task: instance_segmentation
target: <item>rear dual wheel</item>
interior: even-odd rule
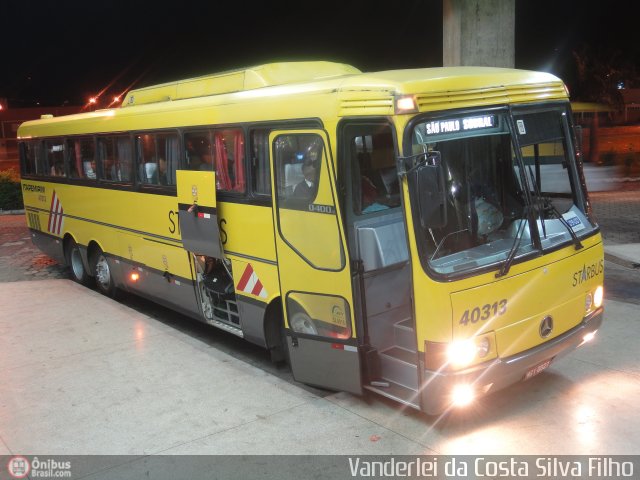
[[[92,256],[92,266],[97,288],[101,293],[112,298],[115,297],[117,292],[109,263],[106,256],[102,250],[98,249]]]
[[[82,285],[87,286],[89,285],[91,278],[86,269],[83,262],[79,246],[74,240],[69,240],[65,253],[67,264],[71,270],[71,276],[74,281]]]

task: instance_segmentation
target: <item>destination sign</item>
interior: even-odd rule
[[[495,115],[486,115],[484,116],[467,117],[447,120],[440,120],[428,122],[425,124],[425,128],[427,135],[451,133],[462,131],[478,130],[480,129],[491,128],[495,126]]]

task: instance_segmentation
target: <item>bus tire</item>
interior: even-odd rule
[[[99,292],[108,297],[115,298],[117,290],[108,260],[106,256],[102,250],[98,248],[91,257],[91,264],[97,289]]]
[[[65,255],[67,264],[70,268],[71,274],[71,278],[76,282],[87,287],[89,285],[91,278],[86,269],[83,262],[79,246],[72,238],[68,243],[68,245],[65,251]]]
[[[279,365],[288,365],[288,353],[284,328],[284,323],[281,303],[277,301],[268,306],[265,317],[265,337],[272,363]]]

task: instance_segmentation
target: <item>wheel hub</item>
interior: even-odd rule
[[[110,284],[110,273],[108,264],[104,256],[100,256],[96,264],[96,280],[101,284],[106,287]]]

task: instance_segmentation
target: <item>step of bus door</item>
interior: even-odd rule
[[[384,386],[380,386],[372,384],[362,386],[367,390],[370,391],[415,409],[420,410],[418,395],[418,391],[403,386],[394,382],[386,381]],[[374,382],[378,384],[383,382]]]
[[[416,343],[415,332],[411,318],[406,319],[394,324],[394,333],[395,345],[409,351],[416,352]]]
[[[380,358],[382,378],[410,389],[414,390],[418,390],[418,378],[417,353],[397,346],[394,346],[380,352]]]
[[[379,352],[379,357],[381,373],[380,380],[373,381],[363,386],[366,390],[371,391],[416,409],[420,410],[417,385],[418,381],[418,377],[416,353],[397,346],[394,346],[384,351]]]

